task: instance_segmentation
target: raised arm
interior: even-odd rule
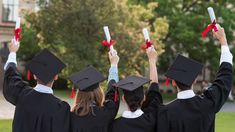
[[[116,103],[117,101],[115,101],[115,95],[116,96],[118,95],[118,88],[117,90],[114,86],[113,88],[113,84],[119,81],[118,72],[118,68],[119,56],[117,54],[116,50],[115,50],[111,52],[110,50],[109,54],[109,58],[111,66],[109,70],[108,83],[108,89],[106,95],[106,100],[114,100]],[[116,99],[118,99],[118,97],[116,97]],[[116,95],[115,94],[116,92]]]
[[[150,74],[149,72],[151,83],[149,89],[146,95],[146,100],[143,104],[143,105],[142,109],[146,112],[150,112],[157,108],[163,101],[162,102],[162,97],[159,91],[158,79],[158,75],[156,66],[157,54],[154,48],[152,47],[151,47],[146,50],[146,52],[148,57],[149,63],[149,68]]]
[[[214,37],[219,40],[219,41],[221,44],[221,50],[220,65],[219,70],[217,73],[216,78],[213,82],[211,87],[207,88],[209,89],[204,92],[204,95],[208,98],[213,101],[213,107],[214,112],[218,112],[221,108],[227,99],[230,91],[232,87],[233,69],[232,64],[233,66],[233,56],[230,52],[227,42],[225,33],[223,28],[220,27],[220,25],[217,25],[218,30],[217,32],[213,32]]]
[[[156,65],[157,58],[157,54],[154,48],[152,46],[150,49],[149,47],[146,51],[148,57],[149,63],[149,68],[150,74],[149,72],[151,83],[158,83],[158,75]]]
[[[104,113],[108,114],[108,116],[110,120],[110,123],[115,118],[119,108],[119,102],[120,102],[118,89],[117,88],[113,86],[113,84],[119,81],[118,72],[118,68],[119,56],[117,54],[116,50],[112,51],[114,52],[109,52],[109,58],[111,66],[109,70],[108,83],[108,87],[107,92],[105,98],[105,102],[104,104],[106,112]]]
[[[5,72],[4,75],[3,96],[4,94],[5,99],[14,105],[16,105],[22,91],[27,87],[27,83],[24,82],[21,77],[17,70],[16,65],[17,65],[16,58],[16,52],[17,52],[19,47],[19,43],[12,40],[12,41],[8,46],[10,53],[8,57],[8,59],[4,67]]]

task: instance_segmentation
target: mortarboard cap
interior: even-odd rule
[[[168,70],[166,74],[166,78],[167,77],[171,79],[175,80],[187,86],[191,86],[194,81],[198,75],[201,71],[203,67],[204,66],[200,63],[191,59],[185,57],[181,55],[178,55],[174,61],[173,63]]]
[[[115,84],[115,86],[121,89],[128,91],[133,91],[139,88],[142,88],[143,85],[150,82],[152,80],[150,80],[146,78],[134,76],[130,76],[122,80]]]
[[[106,78],[98,71],[93,67],[90,66],[90,67],[84,69],[78,72],[71,75],[70,80],[77,86],[79,90],[84,91],[91,91],[97,88],[98,88],[100,82],[104,81]]]
[[[47,49],[44,49],[34,57],[26,66],[27,69],[31,71],[34,75],[36,75],[39,80],[46,84],[53,80],[53,79],[55,76],[57,74],[64,68],[67,66],[59,59]]]

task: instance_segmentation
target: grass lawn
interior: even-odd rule
[[[12,132],[12,127],[11,129],[12,124],[12,120],[0,120],[0,132]]]
[[[68,90],[54,90],[54,94],[59,97],[62,98],[69,98],[70,96],[70,92],[72,91]]]
[[[216,128],[216,132],[235,132],[235,112],[231,113],[221,113],[217,114],[216,125],[215,124]],[[0,132],[9,132],[13,131],[11,129],[12,120],[0,120]]]

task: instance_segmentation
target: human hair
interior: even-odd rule
[[[191,89],[191,86],[189,86],[177,81],[175,81],[178,88],[182,91]]]
[[[124,98],[126,102],[129,107],[130,111],[133,112],[135,111],[142,106],[142,105],[144,98],[145,94],[144,96],[144,91],[143,87],[139,87],[141,88],[138,88],[133,91],[131,91],[123,90]]]
[[[103,90],[99,87],[100,88],[97,88],[92,91],[79,91],[79,89],[76,93],[75,98],[75,105],[72,111],[76,113],[74,114],[81,116],[85,116],[89,114],[90,112],[94,117],[95,115],[93,108],[93,105],[95,105],[99,107],[101,107],[103,106],[104,98],[104,94]]]
[[[52,80],[47,83],[45,83],[38,78],[36,80],[38,84],[41,84],[47,86],[51,85],[52,86],[54,82],[54,78],[52,79],[50,79]],[[36,75],[35,74],[35,76],[36,76]]]

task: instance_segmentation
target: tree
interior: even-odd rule
[[[36,32],[34,31],[30,28],[26,26],[26,25],[25,23],[22,27],[22,30],[21,35],[22,33],[22,38],[20,40],[21,46],[17,54],[18,54],[20,60],[26,61],[26,62],[30,60],[34,57],[35,53],[39,52],[40,48],[38,45],[38,41],[36,36]]]
[[[217,19],[217,22],[221,24],[225,29],[228,41],[231,46],[234,41],[234,36],[233,35],[235,27],[235,23],[232,21],[235,19],[235,15],[234,11],[235,1],[229,0],[218,1],[214,0],[207,1],[199,0],[157,0],[160,6],[155,10],[157,14],[156,17],[166,17],[169,22],[169,31],[166,37],[163,41],[165,45],[165,52],[161,55],[160,60],[160,68],[166,72],[167,68],[176,56],[178,53],[183,54],[187,53],[189,57],[199,61],[207,65],[211,70],[213,76],[219,64],[219,53],[220,51],[219,44],[215,42],[211,35],[208,35],[208,37],[204,38],[201,37],[201,33],[204,29],[210,22],[210,19],[206,8],[210,6],[214,8]],[[152,0],[129,0],[130,3],[146,5]]]
[[[142,28],[147,26],[151,32],[151,36],[154,36],[153,42],[158,43],[157,48],[159,54],[163,52],[163,45],[160,39],[164,38],[168,31],[168,20],[164,17],[156,17],[154,12],[157,7],[157,3],[150,3],[145,7],[138,5],[128,5],[126,0],[121,0],[117,1],[113,0],[101,0],[97,1],[91,0],[51,0],[49,4],[42,5],[40,11],[36,13],[30,14],[30,21],[32,30],[36,31],[39,41],[39,46],[43,48],[48,48],[52,50],[66,62],[68,67],[62,74],[66,77],[72,73],[81,69],[89,65],[93,65],[103,72],[107,72],[109,66],[107,58],[107,48],[101,45],[102,40],[105,39],[102,26],[108,25],[113,39],[117,41],[115,47],[118,51],[121,58],[119,67],[121,75],[138,74],[143,74],[145,70],[147,60],[140,46],[143,43]]]

